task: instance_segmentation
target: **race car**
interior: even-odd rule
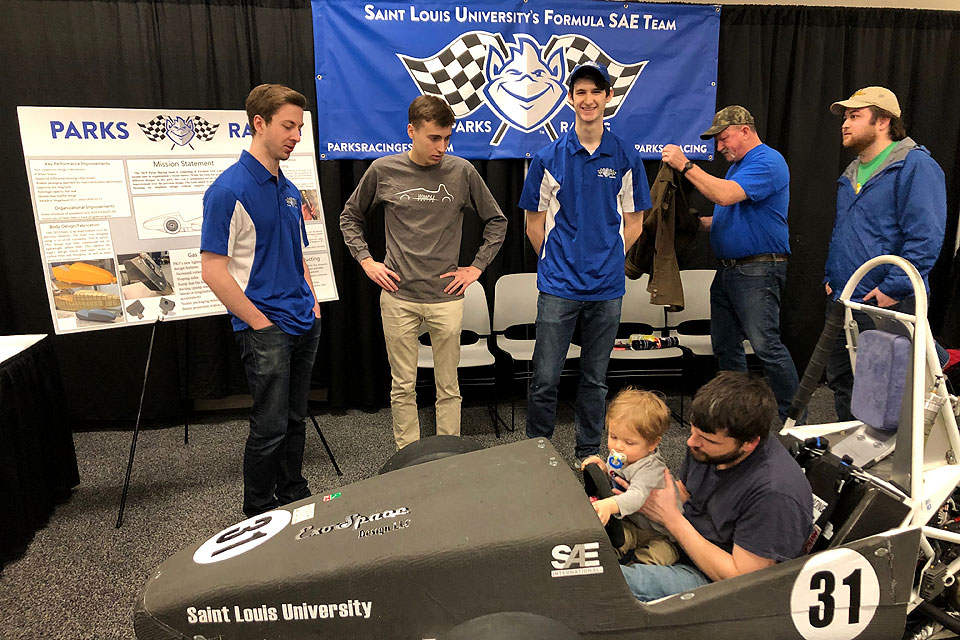
[[[533,439],[471,452],[463,440],[425,439],[397,453],[378,476],[250,518],[174,555],[152,573],[137,604],[134,627],[139,640],[366,638],[460,639],[465,638],[693,638],[900,639],[909,613],[918,608],[953,622],[939,607],[960,563],[953,549],[960,540],[937,516],[956,488],[960,469],[951,453],[959,440],[950,400],[941,385],[936,392],[944,398],[925,436],[923,413],[926,374],[935,374],[940,364],[926,356],[929,335],[925,320],[919,320],[911,335],[917,345],[907,419],[885,459],[907,474],[910,482],[880,477],[831,452],[824,438],[831,435],[837,443],[863,425],[847,423],[798,428],[791,419],[780,436],[790,445],[819,495],[814,516],[819,528],[809,555],[648,603],[638,602],[626,586],[612,543],[588,501],[578,477],[546,439]],[[916,319],[925,317],[926,303],[920,281]],[[845,306],[853,289],[849,282],[841,297]]]

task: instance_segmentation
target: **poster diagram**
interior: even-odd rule
[[[134,324],[221,314],[227,312],[202,280],[199,248],[202,219],[202,198],[207,187],[249,147],[250,135],[246,112],[37,107],[18,107],[22,142],[55,331],[61,333],[95,330]],[[281,163],[281,170],[300,190],[309,245],[304,252],[320,302],[338,299],[324,225],[310,115],[306,112],[301,142],[288,160]]]
[[[202,194],[183,195],[139,196],[132,199],[138,235],[141,239],[167,238],[179,235],[194,235],[199,237],[201,231],[202,215]]]

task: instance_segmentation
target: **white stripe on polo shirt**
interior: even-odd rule
[[[256,242],[257,237],[256,228],[251,217],[241,202],[237,200],[230,221],[230,230],[228,240],[228,254],[230,258],[228,265],[228,271],[234,278],[242,290],[246,292],[255,258]]]
[[[546,211],[544,239],[541,248],[541,258],[546,256],[547,241],[551,232],[556,224],[556,214],[560,208],[560,203],[557,196],[560,186],[559,182],[550,173],[545,167],[541,181],[540,190],[540,207],[537,211]]]
[[[626,245],[624,231],[625,222],[624,217],[625,212],[635,213],[636,209],[633,193],[634,185],[633,180],[632,169],[627,169],[622,176],[622,185],[617,198],[617,208],[620,218],[620,223],[619,232],[626,256]]]

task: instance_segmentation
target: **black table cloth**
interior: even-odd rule
[[[21,555],[26,549],[37,530],[45,526],[56,505],[68,498],[72,489],[80,483],[71,426],[68,421],[63,403],[64,393],[59,369],[50,337],[46,337],[0,364],[0,571],[5,563]]]

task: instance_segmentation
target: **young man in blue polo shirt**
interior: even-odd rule
[[[642,212],[650,207],[649,185],[637,151],[604,128],[604,109],[612,97],[610,77],[604,65],[587,63],[577,66],[570,75],[568,101],[575,113],[575,127],[541,150],[532,158],[518,206],[526,210],[526,234],[538,256],[538,311],[526,433],[529,438],[550,437],[554,432],[558,381],[578,317],[581,325],[581,348],[575,455],[579,460],[598,453],[604,426],[607,368],[620,320],[621,300],[625,292],[624,256],[642,232]]]
[[[777,399],[779,419],[785,419],[799,382],[794,363],[780,336],[780,307],[790,249],[787,219],[789,199],[789,170],[782,155],[759,140],[752,115],[743,106],[731,105],[717,112],[709,129],[700,136],[704,139],[716,138],[717,150],[731,164],[724,179],[711,175],[687,159],[677,145],[665,145],[662,154],[663,161],[685,176],[703,195],[716,204],[712,217],[701,218],[702,226],[711,231],[711,245],[721,263],[711,287],[711,331],[712,347],[721,370],[747,371],[743,340],[747,339],[764,366],[765,375]]]
[[[253,88],[245,102],[252,136],[250,150],[242,153],[238,162],[223,172],[205,192],[201,242],[202,278],[231,314],[253,401],[244,459],[244,513],[250,517],[311,495],[302,471],[307,405],[312,369],[320,335],[320,311],[302,249],[308,244],[299,190],[280,172],[279,161],[288,159],[300,138],[306,100],[302,94],[281,85],[265,84]]]

